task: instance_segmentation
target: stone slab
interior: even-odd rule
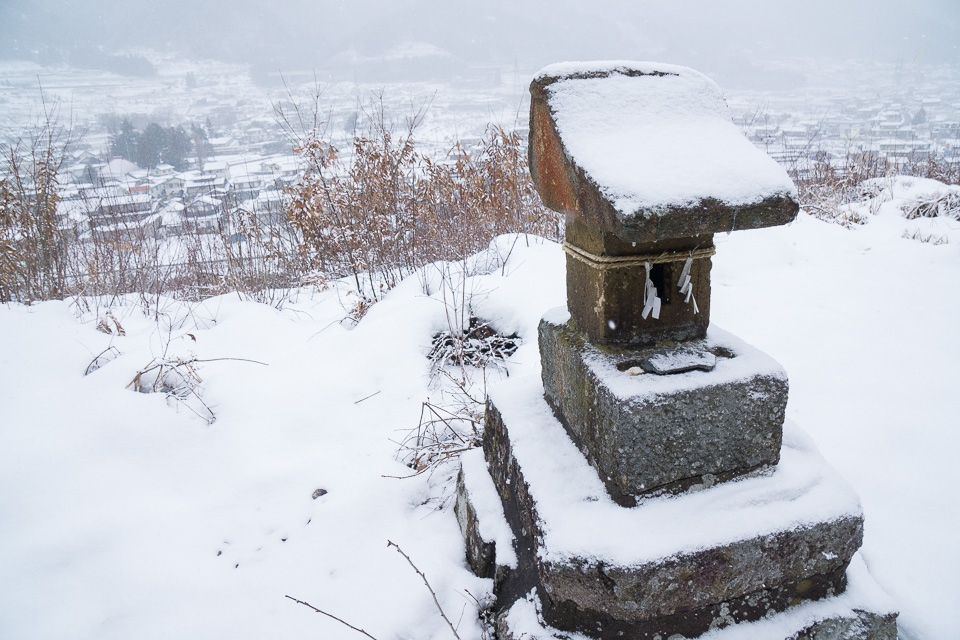
[[[644,242],[784,224],[795,219],[799,208],[795,188],[783,169],[748,141],[732,123],[726,103],[717,85],[693,69],[656,63],[602,62],[555,65],[542,70],[531,83],[529,164],[535,186],[548,207],[628,241]]]
[[[708,351],[691,348],[678,348],[665,351],[660,351],[641,361],[640,366],[644,372],[662,375],[668,375],[680,373],[685,373],[698,370],[708,372],[715,368],[717,361],[717,356]],[[628,372],[633,370],[628,368]]]
[[[889,599],[875,583],[858,555],[853,560],[847,571],[847,589],[843,594],[819,601],[806,602],[782,612],[766,616],[762,620],[725,625],[721,624],[700,636],[701,640],[846,640],[897,640],[897,613]],[[518,640],[531,637],[543,640],[578,640],[591,637],[587,634],[573,636],[568,632],[551,627],[543,620],[541,599],[536,594],[519,600],[499,614],[495,620],[499,640]],[[657,640],[687,640],[686,636],[661,637],[652,637]]]
[[[589,464],[565,432],[542,397],[542,386],[534,379],[514,379],[491,390],[483,446],[491,478],[504,503],[506,517],[518,539],[518,570],[526,582],[515,581],[508,593],[498,593],[498,603],[506,608],[533,588],[543,597],[543,614],[548,623],[564,630],[588,632],[601,638],[669,636],[677,632],[691,638],[724,621],[737,622],[757,619],[800,602],[828,597],[844,591],[845,569],[862,540],[862,514],[855,492],[820,458],[812,444],[800,433],[792,430],[779,466],[770,475],[739,480],[694,493],[652,499],[635,508],[623,508],[612,501]]]
[[[773,359],[714,326],[703,340],[639,349],[597,346],[589,342],[561,308],[547,313],[539,327],[543,382],[546,396],[570,434],[599,473],[613,499],[628,507],[645,495],[680,492],[764,470],[778,463],[788,388],[787,375]],[[630,375],[651,356],[677,350],[700,350],[716,356],[717,362],[712,371],[697,370],[670,375]]]
[[[457,477],[455,511],[465,543],[466,560],[476,576],[494,579],[495,589],[499,590],[510,572],[517,568],[517,558],[514,548],[515,540],[504,516],[501,502],[486,468],[481,449],[474,449],[461,455],[461,466]]]

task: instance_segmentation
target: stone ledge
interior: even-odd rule
[[[898,636],[895,613],[882,614],[864,610],[851,609],[847,614],[826,618],[788,635],[757,635],[749,629],[754,623],[741,623],[722,629],[722,635],[712,632],[699,636],[699,640],[755,640],[760,637],[769,640],[896,640]],[[534,603],[520,601],[497,617],[496,626],[498,640],[522,640],[530,638],[541,640],[589,640],[590,637],[579,633],[575,636],[545,624],[537,614]],[[661,635],[655,635],[649,640],[689,640],[684,636],[677,634],[666,638]],[[769,619],[775,624],[783,624],[787,614],[780,614]],[[631,640],[640,640],[644,636],[632,636]]]
[[[494,579],[495,590],[500,589],[508,574],[517,567],[517,558],[513,546],[515,542],[509,525],[505,519],[499,497],[486,469],[481,450],[477,449],[461,454],[461,465],[457,478],[457,490],[455,511],[466,546],[466,560],[476,576]]]
[[[676,493],[772,468],[779,458],[788,388],[786,372],[767,355],[713,326],[704,340],[684,342],[687,349],[701,349],[717,355],[716,369],[663,376],[652,374],[631,376],[624,372],[664,346],[636,349],[594,346],[568,320],[563,310],[553,310],[544,317],[539,328],[543,383],[547,400],[556,411],[568,432],[597,470],[613,499],[625,506],[634,506],[639,496]]]
[[[792,607],[783,612],[769,615],[758,621],[719,625],[700,636],[700,640],[803,640],[897,640],[897,614],[888,598],[875,583],[858,555],[853,560],[846,573],[847,591],[841,595],[814,602],[809,602]],[[543,640],[585,640],[592,637],[588,634],[572,634],[548,625],[543,618],[542,603],[536,594],[518,601],[498,615],[496,625],[499,640],[516,640],[533,637]],[[687,640],[687,636],[654,636],[650,640]],[[623,637],[640,638],[645,636],[629,635]]]

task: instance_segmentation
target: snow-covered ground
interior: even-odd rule
[[[482,637],[475,606],[491,586],[468,571],[451,499],[452,463],[413,478],[397,457],[397,442],[418,424],[423,400],[440,400],[427,357],[433,334],[446,329],[448,308],[437,272],[406,279],[351,329],[344,317],[343,291],[302,292],[280,310],[228,295],[191,305],[160,299],[149,318],[134,302],[112,309],[112,335],[97,330],[96,314],[69,302],[0,307],[0,637],[13,639],[240,638],[359,638],[360,634],[283,596],[305,600],[380,639],[453,638],[420,578],[387,540],[397,543],[425,574],[463,640]],[[960,525],[960,497],[954,487],[954,458],[960,449],[958,376],[960,297],[960,222],[945,217],[906,221],[897,206],[936,186],[922,181],[897,181],[863,210],[868,222],[850,229],[802,215],[790,226],[718,236],[713,272],[712,321],[774,356],[791,376],[788,416],[811,435],[824,455],[859,491],[867,517],[863,557],[870,572],[900,607],[902,638],[949,640],[960,626],[960,553],[952,537]],[[525,341],[508,363],[511,376],[539,370],[535,328],[543,311],[564,304],[564,256],[556,244],[501,238],[494,253],[508,257],[506,264],[467,281],[474,313]],[[137,394],[125,387],[151,360],[195,357],[204,401],[217,417],[208,425],[202,404],[167,401],[162,394]],[[85,377],[87,364],[111,345],[122,354]],[[939,245],[903,237],[919,230],[948,240]]]

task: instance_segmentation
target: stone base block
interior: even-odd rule
[[[767,616],[758,621],[716,626],[701,636],[702,640],[755,640],[760,637],[769,640],[897,640],[897,614],[888,598],[873,581],[858,554],[851,563],[846,576],[848,587],[843,594],[819,601],[802,603],[785,611]],[[552,627],[543,620],[541,600],[536,593],[516,602],[497,616],[496,625],[499,640],[519,640],[523,638],[538,638],[542,640],[569,640],[569,633]],[[688,636],[661,636],[657,640],[687,640]]]
[[[563,309],[550,311],[540,323],[539,335],[545,395],[569,433],[598,472],[613,499],[623,506],[635,506],[638,497],[681,492],[769,469],[778,463],[788,391],[787,374],[774,360],[731,335],[711,326],[705,339],[638,349],[599,347],[587,341]],[[702,352],[717,361],[712,371],[696,370],[667,375],[644,373],[641,365],[652,356],[673,350]]]
[[[862,542],[862,517],[857,494],[830,469],[802,433],[790,431],[779,466],[769,474],[721,484],[702,491],[651,499],[634,508],[624,508],[611,500],[589,463],[569,438],[544,399],[538,379],[513,379],[491,390],[483,446],[491,479],[503,502],[505,515],[517,539],[517,573],[497,595],[499,606],[508,607],[534,589],[541,595],[543,618],[554,627],[606,639],[622,638],[695,637],[717,626],[762,618],[801,602],[834,596],[844,591],[846,566]]]

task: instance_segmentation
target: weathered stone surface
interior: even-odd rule
[[[522,465],[514,456],[509,427],[497,406],[489,402],[484,437],[484,450],[493,480],[502,497],[508,521],[524,543],[519,558],[519,568],[510,592],[498,593],[498,606],[508,607],[536,587],[542,599],[544,620],[558,629],[583,632],[599,638],[666,638],[677,632],[690,639],[712,628],[747,620],[755,620],[798,603],[828,597],[844,590],[846,567],[862,540],[862,518],[858,512],[819,522],[801,524],[727,543],[691,550],[679,550],[656,560],[622,565],[594,557],[556,561],[547,533],[556,526],[541,510],[541,497],[525,478]],[[636,540],[637,545],[644,545],[644,531],[606,531],[609,536]]]
[[[854,610],[850,615],[833,617],[815,623],[797,634],[792,636],[787,640],[897,640],[898,635],[896,621],[897,613],[880,614],[863,610]]]
[[[500,498],[490,478],[481,451],[475,450],[464,453],[461,457],[461,465],[457,478],[457,490],[455,511],[465,542],[466,558],[473,572],[480,577],[493,578],[495,590],[500,590],[510,573],[517,568],[517,559],[510,525],[506,522]]]
[[[768,637],[768,640],[897,640],[897,613],[880,613],[859,609],[853,609],[847,612],[820,620],[797,632]],[[498,640],[520,640],[531,636],[545,640],[566,640],[569,635],[565,632],[545,626],[539,622],[531,623],[532,612],[527,610],[519,629],[511,625],[511,610],[505,610],[498,615],[495,621]],[[723,631],[723,635],[716,640],[743,640],[747,638],[756,638],[757,635],[741,624],[727,627]],[[519,602],[516,606],[525,606],[529,609],[533,607],[532,603]],[[675,636],[666,640],[688,640]],[[625,635],[624,637],[634,638],[641,636]],[[658,640],[665,640],[662,634]]]
[[[606,195],[601,176],[591,175],[580,165],[566,147],[557,124],[556,105],[551,103],[551,85],[570,81],[593,80],[610,77],[671,78],[682,76],[687,79],[703,78],[702,90],[720,92],[715,85],[692,70],[666,66],[661,70],[598,65],[597,69],[541,74],[531,84],[529,163],[534,183],[546,205],[572,219],[578,220],[628,241],[645,242],[785,224],[795,218],[799,208],[794,194],[777,192],[750,202],[731,205],[707,194],[695,202],[626,212],[619,210]],[[634,150],[637,155],[661,152],[639,144]],[[641,189],[647,176],[636,175]],[[718,158],[718,166],[731,165],[729,161]],[[645,116],[640,114],[623,114],[624,118]],[[718,104],[724,103],[720,95]]]
[[[622,257],[645,253],[685,251],[695,248],[705,248],[713,245],[713,235],[709,233],[673,238],[664,238],[654,241],[640,241],[626,240],[608,231],[572,216],[567,216],[565,227],[565,241],[593,254],[606,257]]]
[[[696,371],[668,376],[626,374],[628,368],[639,365],[658,349],[599,348],[588,342],[572,323],[544,318],[540,325],[540,344],[545,395],[571,436],[595,467],[611,496],[626,507],[634,505],[638,496],[661,492],[679,492],[698,485],[710,485],[776,465],[779,457],[788,387],[786,375],[778,365],[755,349],[716,329],[703,341],[685,343],[685,348],[696,348],[719,356],[713,372]]]
[[[465,540],[466,552],[466,557],[472,571],[478,576],[484,578],[494,578],[496,571],[496,541],[484,539],[480,533],[477,513],[470,501],[469,493],[464,483],[463,471],[461,468],[457,478],[457,493],[455,511],[460,528]]]
[[[516,568],[504,574],[504,578],[495,592],[498,608],[504,608],[522,598],[539,585],[538,561],[536,555],[537,544],[533,537],[539,532],[535,505],[531,497],[521,469],[513,455],[510,441],[496,408],[488,402],[482,447],[491,478],[502,501],[505,517],[515,537],[515,547],[518,560]],[[489,424],[501,425],[490,429]]]
[[[622,633],[642,638],[679,633],[691,638],[721,623],[761,619],[767,612],[783,610],[801,601],[828,597],[843,591],[846,565],[842,564],[828,573],[808,573],[815,570],[791,565],[789,554],[796,554],[803,564],[826,564],[822,555],[840,547],[849,559],[862,542],[862,521],[856,517],[844,521],[824,523],[804,530],[786,532],[676,557],[659,564],[639,567],[616,567],[584,562],[540,567],[541,582],[546,593],[543,615],[559,628],[589,632],[602,628],[602,637],[617,637]],[[757,588],[770,583],[771,588]]]

